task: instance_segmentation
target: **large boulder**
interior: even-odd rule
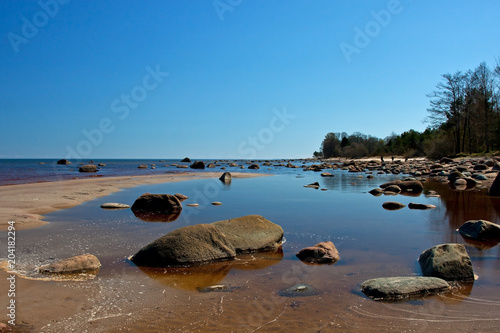
[[[205,163],[202,161],[195,161],[194,163],[190,165],[190,168],[195,169],[205,169]]]
[[[471,260],[463,244],[443,244],[435,246],[425,251],[420,255],[419,260],[423,275],[441,278],[448,281],[474,281],[474,275]]]
[[[137,266],[161,267],[170,266],[193,265],[201,264],[213,261],[232,259],[238,254],[259,251],[275,251],[281,247],[283,232],[281,227],[258,215],[250,215],[242,217],[206,224],[182,227],[154,241],[137,252],[131,259]]]
[[[451,291],[450,285],[445,280],[434,277],[388,277],[386,278],[377,278],[364,281],[361,285],[362,292],[367,296],[376,300],[393,300],[405,298],[413,298]]]
[[[500,172],[499,172],[496,177],[489,190],[489,194],[492,196],[500,196]]]
[[[248,169],[260,169],[260,166],[257,164],[250,164],[252,165],[248,166]]]
[[[139,266],[158,267],[172,266],[194,265],[212,261],[234,258],[236,254],[235,248],[221,232],[213,224],[198,224],[200,225],[187,226],[173,231],[161,237],[139,250],[130,260]]]
[[[458,230],[461,235],[475,240],[480,240],[489,241],[487,240],[496,241],[500,241],[500,225],[484,220],[471,220],[464,223]]]
[[[80,255],[69,258],[50,264],[39,267],[38,271],[42,273],[63,274],[73,274],[87,272],[94,272],[102,266],[99,260],[96,256],[89,254]]]
[[[146,193],[137,198],[131,208],[136,216],[146,221],[161,221],[168,222],[173,221],[178,218],[182,210],[182,206],[179,199],[176,196],[168,194],[154,194]]]
[[[248,215],[245,216],[213,223],[213,225],[227,237],[236,250],[237,254],[254,252],[255,251],[274,251],[281,247],[283,235],[283,230],[280,225],[275,224],[259,215]]]
[[[311,263],[318,263],[320,264],[327,263],[329,264],[337,262],[340,258],[339,253],[335,246],[330,240],[326,242],[321,242],[311,247],[305,248],[299,251],[296,255],[300,260]]]
[[[97,172],[97,167],[96,165],[92,165],[88,164],[90,165],[84,165],[79,168],[79,172],[89,173],[93,172]]]
[[[187,157],[185,157],[185,158],[181,160],[181,162],[185,162],[190,163],[191,161],[191,159]]]

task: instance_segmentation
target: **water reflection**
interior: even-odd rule
[[[178,211],[172,214],[166,214],[150,212],[133,211],[134,215],[139,219],[146,222],[171,222],[176,221],[179,217],[182,211]]]
[[[273,252],[263,252],[241,255],[234,260],[217,262],[199,266],[189,267],[155,268],[139,267],[141,271],[153,279],[168,287],[180,289],[188,291],[200,291],[215,285],[220,284],[232,269],[241,270],[255,270],[264,269],[280,262],[283,257],[283,253],[281,249],[279,251]]]
[[[462,226],[462,224],[469,220],[473,220],[482,219],[496,223],[500,222],[500,198],[494,198],[489,196],[486,189],[458,190],[450,188],[448,184],[435,181],[429,181],[425,183],[426,190],[436,191],[440,196],[440,200],[446,209],[445,212],[445,217],[448,221],[450,231],[454,231]],[[440,223],[438,220],[436,223]]]
[[[479,250],[482,251],[488,250],[498,245],[500,243],[493,241],[482,241],[469,238],[462,235],[461,235],[463,239],[466,244]]]

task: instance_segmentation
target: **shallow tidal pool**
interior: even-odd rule
[[[466,243],[456,230],[467,220],[484,219],[498,223],[500,219],[500,200],[489,197],[484,189],[457,191],[440,182],[426,181],[421,196],[372,196],[367,192],[385,182],[405,177],[401,175],[376,175],[370,180],[366,174],[333,170],[334,177],[323,178],[317,173],[297,169],[286,174],[235,180],[228,186],[215,179],[199,180],[136,187],[68,209],[58,211],[45,216],[51,224],[35,229],[17,231],[17,269],[28,271],[48,261],[86,253],[95,254],[103,264],[95,279],[84,281],[45,281],[18,279],[18,322],[20,331],[47,332],[158,332],[162,331],[197,332],[265,332],[278,331],[301,332],[327,332],[335,330],[348,332],[421,331],[496,331],[500,320],[497,314],[500,309],[500,247]],[[159,237],[182,226],[218,221],[250,214],[261,215],[284,228],[286,242],[278,253],[258,253],[241,256],[234,260],[195,267],[150,269],[137,267],[127,259],[142,247]],[[478,280],[472,285],[457,285],[451,294],[396,302],[378,302],[363,296],[359,286],[364,280],[380,277],[421,275],[417,260],[421,252],[435,245],[449,242],[466,244]],[[134,216],[131,210],[104,210],[99,207],[104,202],[133,203],[136,198],[145,193],[181,193],[189,197],[179,218],[172,222],[145,222]],[[340,261],[332,265],[307,265],[294,256],[299,250],[323,241],[333,241],[340,254]],[[411,210],[407,207],[396,211],[382,209],[384,201],[427,203],[437,205],[433,210]],[[297,284],[307,284],[314,292],[292,298],[283,291]],[[304,188],[303,186],[318,181],[321,189]],[[429,190],[436,191],[441,197],[426,197]],[[6,305],[7,295],[0,295],[0,302]],[[198,203],[199,207],[187,207],[188,203]],[[214,201],[222,202],[221,206],[210,205]]]

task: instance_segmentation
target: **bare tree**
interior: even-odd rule
[[[466,76],[459,71],[454,74],[446,74],[442,75],[444,80],[436,85],[437,90],[426,96],[431,98],[430,104],[430,108],[428,109],[429,115],[426,119],[433,127],[437,128],[445,124],[452,128],[454,140],[455,152],[459,154],[461,147],[461,127],[462,109],[464,102],[465,80]]]

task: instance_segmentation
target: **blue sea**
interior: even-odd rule
[[[65,165],[57,165],[58,159],[0,159],[0,185],[19,184],[25,183],[40,182],[97,177],[129,176],[146,175],[157,175],[167,173],[181,173],[190,172],[219,171],[246,172],[259,173],[282,174],[296,173],[297,169],[291,169],[283,166],[277,167],[273,166],[275,165],[288,162],[280,161],[272,161],[273,167],[263,166],[257,170],[248,169],[248,166],[254,162],[246,160],[221,160],[199,159],[208,165],[211,163],[218,166],[204,169],[178,168],[172,164],[189,166],[195,161],[193,158],[191,163],[181,162],[181,159],[169,159],[165,160],[157,159],[99,159],[82,162],[78,160],[68,160],[73,164]],[[105,164],[105,166],[99,166],[97,173],[83,173],[79,172],[79,167],[84,164]],[[285,160],[297,165],[311,164],[311,161]],[[138,165],[148,165],[147,169],[139,169]],[[237,163],[238,167],[230,167],[229,164],[233,162]]]

